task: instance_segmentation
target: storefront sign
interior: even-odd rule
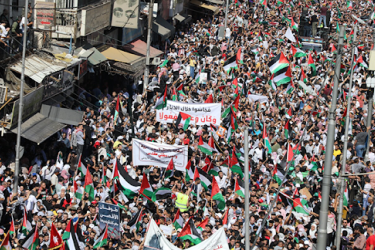
[[[114,27],[123,27],[133,29],[137,29],[138,27],[139,11],[139,0],[116,0],[114,3],[113,7],[112,18],[112,24],[110,24]]]
[[[35,24],[36,24],[35,28],[46,29],[50,29],[54,27],[55,25],[55,3],[51,2],[36,2],[35,11],[36,9],[36,20]]]
[[[81,19],[82,21],[81,32],[81,36],[86,36],[94,32],[109,26],[110,25],[111,11],[111,4],[112,3],[108,2],[102,5],[91,8],[86,10],[82,10],[82,15]]]

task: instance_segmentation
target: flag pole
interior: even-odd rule
[[[336,117],[337,95],[339,82],[341,63],[342,50],[344,39],[344,26],[341,26],[340,31],[338,42],[338,52],[336,58],[336,62],[334,76],[334,85],[332,97],[332,101],[328,117],[328,123],[327,142],[326,149],[324,166],[325,166],[323,177],[322,190],[322,196],[321,209],[319,215],[319,225],[317,241],[317,249],[322,250],[326,249],[327,243],[327,228],[328,220],[329,198],[331,187],[331,175],[333,151],[333,147],[335,139],[335,131],[336,123],[335,119]]]
[[[250,250],[250,243],[249,218],[249,196],[250,198],[249,189],[249,146],[248,148],[249,140],[248,136],[249,130],[248,132],[248,127],[245,128],[244,141],[244,149],[245,153],[244,166],[245,164],[244,170],[245,178],[245,250]]]
[[[345,189],[345,177],[342,176],[345,175],[346,161],[347,156],[348,138],[348,133],[350,121],[350,115],[349,115],[351,107],[351,97],[353,78],[353,70],[355,62],[354,61],[354,55],[356,47],[356,42],[357,26],[355,23],[354,27],[354,31],[352,48],[351,55],[351,66],[350,70],[351,70],[349,86],[347,110],[345,124],[344,148],[343,151],[343,158],[340,176],[339,175],[340,191],[340,196],[338,209],[337,214],[337,227],[336,240],[335,244],[338,250],[339,248],[340,250],[341,236],[342,215],[343,211],[343,201]]]

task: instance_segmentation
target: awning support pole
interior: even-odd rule
[[[146,61],[146,65],[144,73],[143,90],[143,92],[146,92],[147,86],[148,88],[149,78],[149,74],[150,56],[151,36],[151,31],[153,14],[153,10],[154,0],[151,0],[149,4],[148,22],[147,33],[147,42]]]

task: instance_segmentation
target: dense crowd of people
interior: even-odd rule
[[[327,232],[327,249],[336,249],[334,238],[337,233],[341,234],[341,249],[374,249],[374,199],[375,177],[372,173],[375,165],[374,120],[366,125],[370,94],[365,83],[368,75],[369,52],[373,45],[372,35],[374,8],[372,1],[334,1],[330,2],[273,0],[256,2],[235,0],[229,4],[228,26],[221,35],[220,28],[224,23],[225,7],[216,15],[205,15],[201,19],[180,27],[167,43],[165,61],[151,72],[147,90],[143,92],[138,82],[130,86],[119,84],[114,92],[109,85],[101,84],[81,92],[80,97],[88,101],[80,103],[80,109],[85,111],[83,122],[77,126],[64,128],[44,144],[38,145],[29,142],[21,160],[18,193],[13,192],[15,164],[14,142],[1,139],[0,164],[0,242],[8,237],[13,248],[51,249],[51,239],[55,237],[54,229],[62,236],[74,224],[77,235],[76,242],[80,249],[143,249],[149,223],[153,218],[158,225],[171,227],[172,234],[167,237],[178,248],[187,249],[196,243],[179,238],[182,229],[175,226],[177,212],[182,217],[184,226],[191,219],[196,227],[206,220],[197,237],[203,242],[223,226],[230,249],[241,250],[245,246],[244,203],[246,198],[250,200],[250,238],[252,249],[316,249],[325,157],[332,158],[332,177]],[[166,167],[133,165],[132,138],[164,144],[188,146],[188,158],[190,166],[205,171],[209,183],[203,187],[202,179],[190,179],[187,171],[174,171],[173,175],[165,178]],[[209,123],[199,126],[191,122],[187,128],[182,124],[157,122],[156,105],[164,98],[187,103],[221,103],[222,115],[220,127]],[[104,243],[97,215],[99,202],[115,204],[121,208],[121,239],[108,239]],[[153,191],[162,188],[170,190],[170,194],[161,198],[146,199],[144,194],[129,195],[116,180],[116,167],[125,170],[131,179],[141,185],[146,177]],[[326,156],[328,117],[335,77],[339,81],[337,103],[334,151],[332,156]],[[304,36],[324,37],[323,45],[307,49],[298,33],[302,28]],[[348,177],[344,194],[340,193],[339,173],[343,167],[347,173],[365,173]],[[250,170],[250,197],[244,197],[238,190],[246,185],[243,174],[246,167]],[[250,136],[249,149],[250,167],[244,165],[244,132],[247,128]],[[225,207],[221,207],[211,196],[213,185],[218,186],[225,200]],[[215,150],[208,155],[199,148],[200,140],[207,143],[214,138]],[[92,176],[94,199],[85,191],[82,196],[77,195],[80,189],[86,189],[87,175]],[[343,166],[345,122],[349,118],[349,125],[346,165]],[[349,97],[351,52],[354,45],[355,51],[352,89]],[[336,76],[334,71],[337,52],[342,53],[341,74]],[[338,202],[341,195],[345,196],[343,217],[338,219]],[[339,29],[345,29],[344,46],[340,50],[338,44]],[[39,238],[34,245],[27,245],[31,235],[37,232]],[[64,245],[57,248],[75,249],[64,236]],[[353,15],[363,18],[366,24],[358,24]],[[354,43],[353,32],[356,24],[359,30]],[[342,220],[341,232],[336,229],[337,220]],[[232,165],[234,157],[238,160],[239,170]],[[207,79],[199,80],[203,73],[207,73]],[[350,110],[346,109],[348,101],[352,102]],[[120,106],[117,114],[117,102]]]

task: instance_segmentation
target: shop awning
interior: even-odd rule
[[[216,7],[211,5],[205,4],[197,0],[191,0],[190,3],[191,3],[202,8],[204,8],[211,11],[215,14],[217,14],[219,11],[219,7]]]
[[[131,65],[136,62],[143,59],[142,58],[142,57],[114,48],[107,45],[104,45],[98,48],[98,50],[109,60],[126,63]]]
[[[147,43],[139,39],[131,43],[127,44],[123,46],[123,49],[131,53],[136,54],[143,56],[146,56],[147,52]],[[150,57],[153,58],[158,56],[162,54],[163,52],[151,46],[150,49]]]
[[[41,114],[42,113],[37,113],[30,118],[26,121],[22,123],[21,128],[22,133],[21,135],[22,137],[39,144],[41,143],[60,130],[66,126],[67,125],[57,122],[56,122]],[[17,133],[17,128],[12,130],[13,133]]]
[[[153,31],[158,33],[162,38],[163,40],[168,38],[169,37],[173,34],[174,34],[175,30],[173,25],[169,23],[161,17],[159,15],[153,23],[152,28]]]
[[[177,14],[172,18],[182,23],[186,23],[192,20],[190,19],[192,18],[191,15],[181,14],[177,13],[179,14]]]
[[[224,4],[224,1],[216,0],[207,0],[207,1],[215,4],[222,5]]]
[[[84,112],[83,111],[75,110],[53,106],[42,104],[42,106],[40,112],[43,115],[56,122],[62,123],[68,125],[78,125],[83,119]]]
[[[66,61],[54,59],[53,61],[44,59],[36,55],[32,55],[25,58],[25,75],[33,80],[38,83],[41,83],[45,77],[50,75],[56,72],[63,70],[72,65],[79,63],[80,59],[76,58],[70,58]],[[20,59],[18,62],[8,67],[13,71],[17,72],[21,74],[22,70],[22,62]]]
[[[97,48],[92,47],[88,49],[85,49],[83,48],[79,51],[78,56],[79,58],[83,58],[88,60],[88,61],[91,65],[95,66],[107,60],[107,58],[96,49]]]

